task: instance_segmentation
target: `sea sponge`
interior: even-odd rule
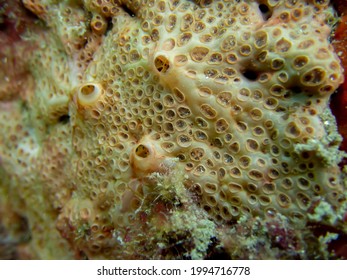
[[[341,139],[328,106],[330,96],[343,81],[343,71],[338,58],[329,42],[331,27],[328,23],[334,12],[328,1],[293,0],[226,1],[141,0],[123,1],[110,0],[66,1],[55,6],[51,0],[28,1],[45,7],[45,28],[30,40],[42,42],[28,65],[36,84],[31,97],[24,106],[19,98],[13,101],[9,110],[1,112],[0,154],[4,159],[1,167],[5,177],[2,200],[10,193],[11,201],[10,209],[27,218],[34,240],[28,244],[35,258],[173,258],[209,258],[217,248],[225,248],[225,254],[234,257],[228,236],[235,233],[242,224],[262,240],[271,248],[274,242],[269,225],[285,225],[301,251],[309,237],[318,240],[306,225],[313,223],[331,226],[342,232],[346,227],[343,217],[346,198],[344,176],[338,165],[344,155],[337,149]],[[330,206],[329,219],[312,220],[315,210],[322,202]],[[247,224],[247,219],[257,221],[264,230],[255,230]],[[280,257],[295,258],[295,250],[291,247]],[[259,258],[276,257],[278,252],[266,250]],[[209,232],[203,236],[194,226],[204,224]],[[52,252],[46,249],[47,242],[60,249]],[[39,202],[45,204],[39,212],[32,208]],[[14,123],[21,127],[20,132],[11,131]],[[320,257],[313,255],[299,253],[301,258]],[[188,224],[188,214],[192,214],[192,224]],[[44,238],[54,236],[52,242]],[[318,246],[318,241],[307,246]],[[10,121],[12,113],[17,117]]]

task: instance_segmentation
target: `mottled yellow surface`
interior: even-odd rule
[[[25,6],[40,18],[41,32],[27,32],[25,40],[36,43],[32,56],[23,59],[34,83],[26,91],[10,101],[0,98],[0,175],[0,207],[4,217],[20,216],[27,220],[31,237],[25,249],[32,258],[203,258],[222,248],[229,257],[256,258],[275,258],[276,251],[271,252],[271,228],[281,225],[294,235],[310,221],[342,229],[345,197],[343,176],[338,165],[343,155],[337,150],[341,139],[328,106],[330,96],[343,81],[342,68],[329,40],[334,12],[327,1],[291,0],[228,1],[88,0],[81,1],[23,0]],[[253,234],[240,245],[251,252],[241,256],[230,237],[247,231]],[[254,245],[256,237],[264,243],[264,254],[254,255],[251,249],[260,250]],[[292,246],[287,257],[311,258]],[[2,222],[9,232],[15,232],[10,219],[3,217]],[[300,232],[300,247],[307,242]],[[255,221],[252,229],[246,220]]]

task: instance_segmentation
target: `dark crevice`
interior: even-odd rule
[[[332,258],[345,259],[346,261],[347,257],[347,234],[342,231],[339,229],[332,226],[322,224],[318,223],[308,223],[307,227],[310,228],[315,237],[318,238],[322,236],[327,236],[327,234],[337,234],[337,238],[327,242],[328,247],[327,248],[329,252],[333,254]]]
[[[255,71],[251,69],[246,69],[243,73],[242,71],[243,76],[250,81],[256,81],[258,77],[258,73]]]
[[[21,0],[19,4],[22,11],[23,11],[24,15],[25,16],[29,19],[33,21],[42,21],[37,14],[36,14],[30,10],[26,8],[22,1]]]
[[[58,120],[59,123],[65,124],[69,123],[70,119],[70,116],[68,115],[63,115],[59,117]]]
[[[0,12],[0,32],[3,31],[1,32],[6,32],[7,27],[5,15],[2,15]]]
[[[264,4],[260,4],[259,6],[259,10],[264,14],[265,14],[269,12],[269,10],[268,6]]]
[[[229,260],[231,259],[230,255],[226,250],[226,249],[220,246],[220,242],[214,236],[212,239],[211,237],[211,242],[208,248],[206,255],[205,260]]]
[[[264,4],[260,4],[259,7],[260,12],[262,13],[263,17],[264,20],[268,20],[272,15],[272,13],[268,6]]]
[[[107,28],[105,34],[106,35],[112,30],[113,26],[112,18],[108,18],[107,21]]]
[[[136,16],[134,12],[125,5],[122,5],[122,7],[123,11],[130,15],[131,17],[135,17]]]
[[[294,86],[289,89],[292,93],[297,94],[302,93],[302,89],[298,86]]]
[[[189,252],[193,251],[194,246],[191,235],[188,231],[186,232],[169,232],[162,237],[165,238],[165,244],[166,244],[165,248],[161,249],[160,255],[164,257],[169,256],[175,259],[180,259],[184,260],[191,259],[190,255],[189,257]]]

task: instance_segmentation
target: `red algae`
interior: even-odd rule
[[[347,31],[347,9],[346,2],[342,0],[335,0],[334,3],[337,11],[341,17],[336,29],[333,35],[333,39],[332,43],[334,47],[336,52],[339,56],[342,65],[345,70],[344,75],[344,82],[338,89],[337,93],[332,96],[331,104],[330,105],[333,113],[337,119],[338,129],[343,138],[340,149],[346,151],[347,151],[347,91]]]
[[[0,1],[0,15],[1,19],[0,24],[0,66],[3,70],[0,75],[0,100],[5,101],[16,99],[18,94],[25,100],[28,93],[29,95],[32,90],[33,81],[27,66],[28,59],[36,48],[36,44],[32,41],[25,39],[25,33],[29,30],[35,31],[37,28],[38,19],[33,13],[29,12],[19,0],[12,1]]]

